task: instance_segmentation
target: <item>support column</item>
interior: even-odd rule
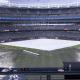
[[[45,80],[51,80],[51,75],[47,75],[46,77],[47,79]]]

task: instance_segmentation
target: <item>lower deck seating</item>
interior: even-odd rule
[[[15,31],[11,32],[0,32],[0,42],[4,42],[15,41],[21,40],[30,39],[35,38],[33,39],[38,38],[45,38],[43,37],[47,38],[51,38],[55,39],[53,38],[65,39],[76,40],[80,40],[80,31],[51,31],[53,30],[49,31],[50,30],[46,31],[21,31],[13,32]]]

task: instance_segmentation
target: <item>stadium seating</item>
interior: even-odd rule
[[[80,40],[80,35],[79,37],[80,33],[80,7],[66,7],[62,8],[64,7],[56,8],[29,8],[19,7],[21,8],[17,7],[0,7],[0,42],[11,41],[20,40],[36,38],[42,38],[40,37],[51,38],[67,39],[74,40]]]

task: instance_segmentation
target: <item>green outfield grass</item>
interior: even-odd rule
[[[76,54],[80,52],[80,45],[72,46],[74,47],[69,47],[61,49],[59,49],[51,51],[38,50],[38,49],[25,48],[12,46],[2,45],[0,45],[0,51],[6,51],[4,52],[8,51],[12,51],[11,56],[12,54],[12,59],[15,67],[62,67],[63,66],[63,62],[66,61],[77,61],[77,57],[78,55]],[[39,56],[31,54],[22,51],[25,50],[26,50],[40,54]]]

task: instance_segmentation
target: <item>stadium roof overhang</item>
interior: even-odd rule
[[[0,8],[13,9],[40,9],[38,10],[45,9],[77,9],[75,8],[79,9],[78,8],[80,9],[80,6],[62,6],[56,7],[58,6],[54,7],[55,6],[51,7],[27,7],[29,6],[24,7],[12,6],[0,6]]]

